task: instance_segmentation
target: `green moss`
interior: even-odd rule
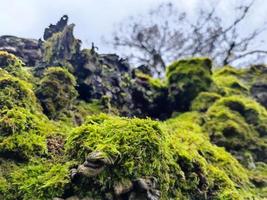
[[[45,136],[45,131],[49,130],[49,125],[45,122],[48,122],[41,115],[33,114],[29,111],[23,108],[15,107],[16,108],[1,111],[0,116],[0,152],[1,156],[13,158],[20,160],[28,160],[31,156],[38,155],[43,155],[47,153],[46,141]]]
[[[204,112],[214,103],[219,99],[222,97],[219,94],[211,92],[201,92],[192,102],[191,106],[191,110],[197,111]]]
[[[213,199],[244,199],[245,196],[253,196],[250,187],[247,171],[228,153],[223,149],[215,146],[210,143],[206,137],[202,129],[198,124],[201,117],[196,112],[186,113],[165,122],[167,130],[170,134],[170,143],[172,147],[173,154],[178,157],[189,160],[189,163],[194,163],[198,165],[201,171],[197,174],[206,179],[206,186],[205,195],[201,197],[196,194],[193,195],[194,198],[198,197],[200,199],[207,195],[208,198]],[[192,187],[187,186],[191,184],[191,180],[186,180],[189,182],[185,182],[187,190],[184,191],[184,195],[187,195],[193,191],[194,191]],[[192,168],[190,173],[197,173]],[[186,165],[184,170],[189,169]]]
[[[32,86],[31,84],[27,82],[12,76],[8,74],[3,71],[0,71],[0,109],[7,108],[11,109],[12,108],[18,106],[30,109],[30,110],[34,110],[39,109],[38,105],[36,102],[36,98],[32,90]]]
[[[200,92],[208,90],[210,85],[212,81],[211,76],[211,66],[212,64],[210,60],[206,58],[194,58],[190,59],[177,61],[170,65],[167,69],[167,76],[170,101],[173,105],[173,108],[176,109],[178,108],[186,111],[189,107],[191,102]]]
[[[136,75],[136,77],[143,80],[144,81],[148,82],[151,86],[152,87],[156,89],[166,88],[166,84],[165,80],[162,80],[158,78],[154,78],[149,75],[145,74],[141,72],[137,72]]]
[[[246,195],[251,195],[249,181],[246,170],[228,153],[224,150],[211,144],[199,125],[193,122],[199,120],[198,112],[187,114],[163,123],[156,122],[149,119],[144,120],[113,117],[105,115],[93,116],[88,118],[86,123],[75,129],[68,139],[66,147],[70,158],[74,158],[78,163],[83,163],[88,153],[95,152],[103,152],[106,158],[110,158],[114,159],[114,166],[108,167],[97,176],[89,178],[87,182],[77,186],[75,193],[81,196],[87,192],[91,191],[92,197],[99,197],[105,192],[110,192],[112,195],[114,183],[126,180],[133,180],[144,177],[155,177],[161,192],[161,199],[170,199],[175,198],[188,199],[195,198],[204,200],[207,196],[212,199],[222,199],[233,196],[237,199],[243,199],[244,195],[240,188],[245,190]]]
[[[21,168],[11,173],[11,181],[15,191],[18,199],[28,200],[29,199],[43,200],[50,199],[63,195],[65,187],[70,183],[69,168],[72,163],[55,163],[47,161],[35,161],[35,163],[31,163],[26,166],[21,166]]]
[[[23,80],[29,80],[30,78],[30,74],[25,70],[27,69],[23,68],[24,64],[21,60],[14,55],[4,51],[0,51],[0,68],[5,70],[6,71],[10,74]]]
[[[258,193],[261,198],[267,197],[267,165],[266,163],[258,162],[260,163],[256,163],[256,167],[252,170],[250,171],[249,175],[252,182],[253,183],[254,183],[257,188],[256,192]]]
[[[213,80],[216,85],[217,89],[217,92],[224,96],[235,95],[248,95],[249,88],[247,84],[244,80],[245,70],[239,69],[234,68],[229,66],[226,66],[219,69],[220,70],[215,70],[213,76],[212,75]]]
[[[253,158],[256,160],[265,160],[267,156],[264,156],[266,152],[267,142],[265,138],[266,132],[267,113],[265,109],[253,100],[249,98],[242,96],[232,96],[228,97],[224,97],[219,100],[208,109],[207,113],[205,126],[210,136],[211,141],[220,146],[224,146],[228,150],[235,154],[244,158],[244,154],[246,150],[253,152]]]
[[[247,71],[243,69],[239,69],[231,66],[225,66],[223,67],[218,69],[214,71],[214,75],[217,76],[221,76],[219,75],[226,76],[230,76],[228,75],[233,76],[239,77],[243,75],[245,75],[243,74]]]
[[[163,178],[165,176],[168,176],[167,171],[167,167],[164,162],[160,164],[160,159],[164,160],[164,147],[161,140],[164,138],[157,122],[150,120],[132,119],[112,117],[105,115],[101,115],[98,117],[89,117],[84,125],[75,129],[68,139],[66,146],[69,153],[72,158],[76,158],[78,161],[83,162],[86,155],[93,151],[100,151],[105,153],[107,157],[117,158],[119,161],[117,168],[113,172],[107,171],[100,178],[103,180],[107,180],[107,176],[111,176],[111,181],[101,182],[107,186],[112,185],[112,181],[130,178],[135,178],[152,175]],[[164,188],[166,183],[166,179],[163,179],[161,187]],[[75,145],[79,143],[79,146]]]
[[[16,199],[16,195],[13,191],[12,193],[12,185],[10,180],[10,176],[11,172],[17,170],[18,168],[17,164],[14,161],[6,159],[0,158],[0,198],[3,199],[7,200]]]
[[[44,76],[41,80],[39,86],[36,90],[36,95],[40,101],[46,115],[51,118],[56,119],[58,118],[59,113],[65,109],[69,109],[72,105],[78,94],[75,88],[76,84],[75,78],[72,74],[67,71],[69,70],[59,67],[50,67],[45,71]]]

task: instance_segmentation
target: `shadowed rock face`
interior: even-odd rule
[[[256,100],[260,103],[266,108],[267,108],[267,83],[256,83],[252,85],[251,89],[251,93]]]
[[[17,56],[22,59],[24,63],[28,66],[34,66],[37,62],[39,60],[42,58],[41,48],[42,42],[38,40],[21,38],[13,36],[0,36],[0,50],[3,50],[13,54]]]

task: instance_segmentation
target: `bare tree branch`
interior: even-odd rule
[[[213,5],[210,9],[200,9],[196,20],[188,19],[186,13],[181,11],[171,3],[163,3],[156,8],[151,10],[144,16],[131,17],[128,21],[123,22],[114,33],[113,42],[114,47],[118,48],[122,48],[126,56],[136,64],[145,64],[151,67],[155,74],[160,74],[164,73],[166,65],[176,59],[191,56],[207,56],[213,59],[216,65],[223,65],[232,64],[242,59],[244,60],[249,56],[267,55],[267,50],[256,47],[255,43],[262,34],[266,32],[267,26],[266,22],[260,27],[253,30],[249,33],[242,32],[241,26],[248,18],[250,12],[257,0],[243,1],[240,0],[239,6],[233,9],[237,16],[227,25],[223,21],[223,17],[218,10],[218,4]]]

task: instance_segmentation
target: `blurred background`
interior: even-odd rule
[[[69,22],[75,24],[75,36],[83,41],[83,47],[91,47],[92,41],[100,53],[116,53],[128,59],[134,65],[144,64],[156,66],[155,70],[159,73],[172,61],[181,57],[196,56],[207,56],[212,58],[217,66],[226,65],[242,66],[254,62],[266,62],[267,47],[266,42],[267,1],[263,0],[149,0],[53,0],[38,1],[34,0],[1,0],[0,15],[0,35],[14,35],[27,38],[42,38],[44,28],[50,24],[54,24],[66,13],[69,17]]]

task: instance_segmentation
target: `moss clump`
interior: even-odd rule
[[[9,109],[13,108],[17,106],[23,107],[32,110],[38,110],[39,108],[36,102],[36,98],[32,90],[32,85],[29,83],[18,78],[14,77],[3,71],[0,71],[0,109],[7,108]]]
[[[14,55],[4,51],[0,51],[0,68],[5,70],[6,71],[10,74],[23,80],[27,80],[30,78],[30,74],[23,68],[24,64],[21,60]]]
[[[33,114],[25,108],[16,107],[11,109],[2,110],[0,114],[0,152],[1,156],[5,157],[12,158],[19,160],[27,160],[31,157],[35,155],[41,155],[46,154],[47,151],[45,135],[45,131],[48,130],[48,125],[42,115]]]
[[[50,67],[45,71],[44,76],[41,80],[39,86],[36,91],[37,96],[40,101],[45,113],[48,117],[53,119],[57,119],[59,113],[65,109],[69,109],[72,105],[78,94],[75,88],[76,84],[75,78],[72,74],[67,71],[69,70],[59,67]]]
[[[224,146],[225,148],[241,158],[244,158],[244,154],[247,150],[253,152],[253,159],[261,161],[266,161],[266,152],[267,142],[265,138],[266,133],[267,113],[265,109],[253,100],[249,98],[242,96],[231,96],[222,98],[210,107],[207,112],[205,126],[210,136],[211,141],[216,144],[220,146]]]
[[[217,92],[224,96],[235,95],[246,95],[247,97],[249,89],[245,82],[243,81],[244,79],[242,78],[245,72],[246,71],[236,69],[232,67],[228,66],[227,66],[215,71],[212,77],[214,82],[215,83],[217,88]]]
[[[204,112],[214,103],[219,99],[222,97],[219,94],[211,92],[201,92],[192,102],[191,106],[191,110],[196,111]]]
[[[24,200],[33,199],[41,200],[52,199],[58,196],[62,196],[67,186],[70,182],[69,169],[71,163],[67,162],[68,163],[57,163],[48,161],[39,161],[35,161],[24,166],[10,174],[11,177],[12,189],[15,193],[16,198]]]
[[[164,127],[170,133],[169,142],[173,154],[182,168],[186,180],[178,182],[179,187],[186,199],[196,198],[197,199],[245,199],[245,197],[250,197],[254,196],[249,183],[247,172],[230,154],[223,149],[215,146],[211,144],[200,126],[198,125],[201,120],[201,116],[196,112],[192,112],[183,114],[175,118],[166,121]],[[195,177],[197,181],[193,181],[191,177]],[[181,164],[185,162],[186,160],[188,164]],[[199,193],[196,191],[203,190]]]
[[[70,136],[66,144],[68,153],[71,158],[76,158],[76,161],[83,162],[88,153],[95,152],[102,152],[106,158],[112,158],[116,164],[116,168],[107,168],[100,176],[95,178],[100,185],[98,190],[96,185],[88,185],[89,188],[85,187],[79,189],[84,190],[95,191],[100,197],[103,192],[101,189],[113,191],[114,182],[119,182],[125,179],[134,180],[132,179],[148,176],[154,176],[161,182],[160,186],[164,192],[167,190],[167,181],[166,176],[169,176],[167,171],[168,169],[165,162],[165,152],[163,142],[164,136],[161,131],[157,122],[151,120],[131,119],[107,116],[103,114],[99,116],[89,117],[86,123],[80,127],[76,128]],[[91,184],[95,182],[93,178]]]
[[[66,144],[68,155],[78,163],[83,163],[88,154],[92,154],[92,152],[102,152],[102,159],[114,160],[111,165],[106,167],[101,173],[93,177],[87,177],[75,187],[74,194],[83,197],[88,194],[93,198],[104,198],[107,193],[115,198],[114,189],[116,183],[123,183],[146,177],[154,177],[161,192],[161,199],[171,199],[175,198],[188,199],[196,198],[197,199],[221,199],[230,198],[234,195],[238,199],[242,199],[246,196],[253,196],[250,190],[249,181],[245,169],[228,153],[221,148],[215,146],[208,142],[208,138],[203,133],[201,127],[194,123],[191,119],[199,120],[198,113],[193,113],[186,116],[181,116],[163,123],[156,122],[149,119],[133,119],[114,117],[103,115],[89,117],[86,123],[75,129],[68,139]],[[238,189],[242,187],[243,190]]]
[[[193,59],[182,60],[172,63],[167,69],[167,75],[169,94],[170,101],[173,105],[173,109],[187,110],[189,107],[191,102],[200,92],[208,90],[211,83],[212,82],[211,75],[212,74],[211,69],[212,64],[210,60],[206,58],[191,58]]]
[[[263,199],[267,197],[267,164],[262,162],[258,162],[253,170],[251,170],[249,174],[251,182],[257,187],[257,189],[256,191],[259,195]]]

